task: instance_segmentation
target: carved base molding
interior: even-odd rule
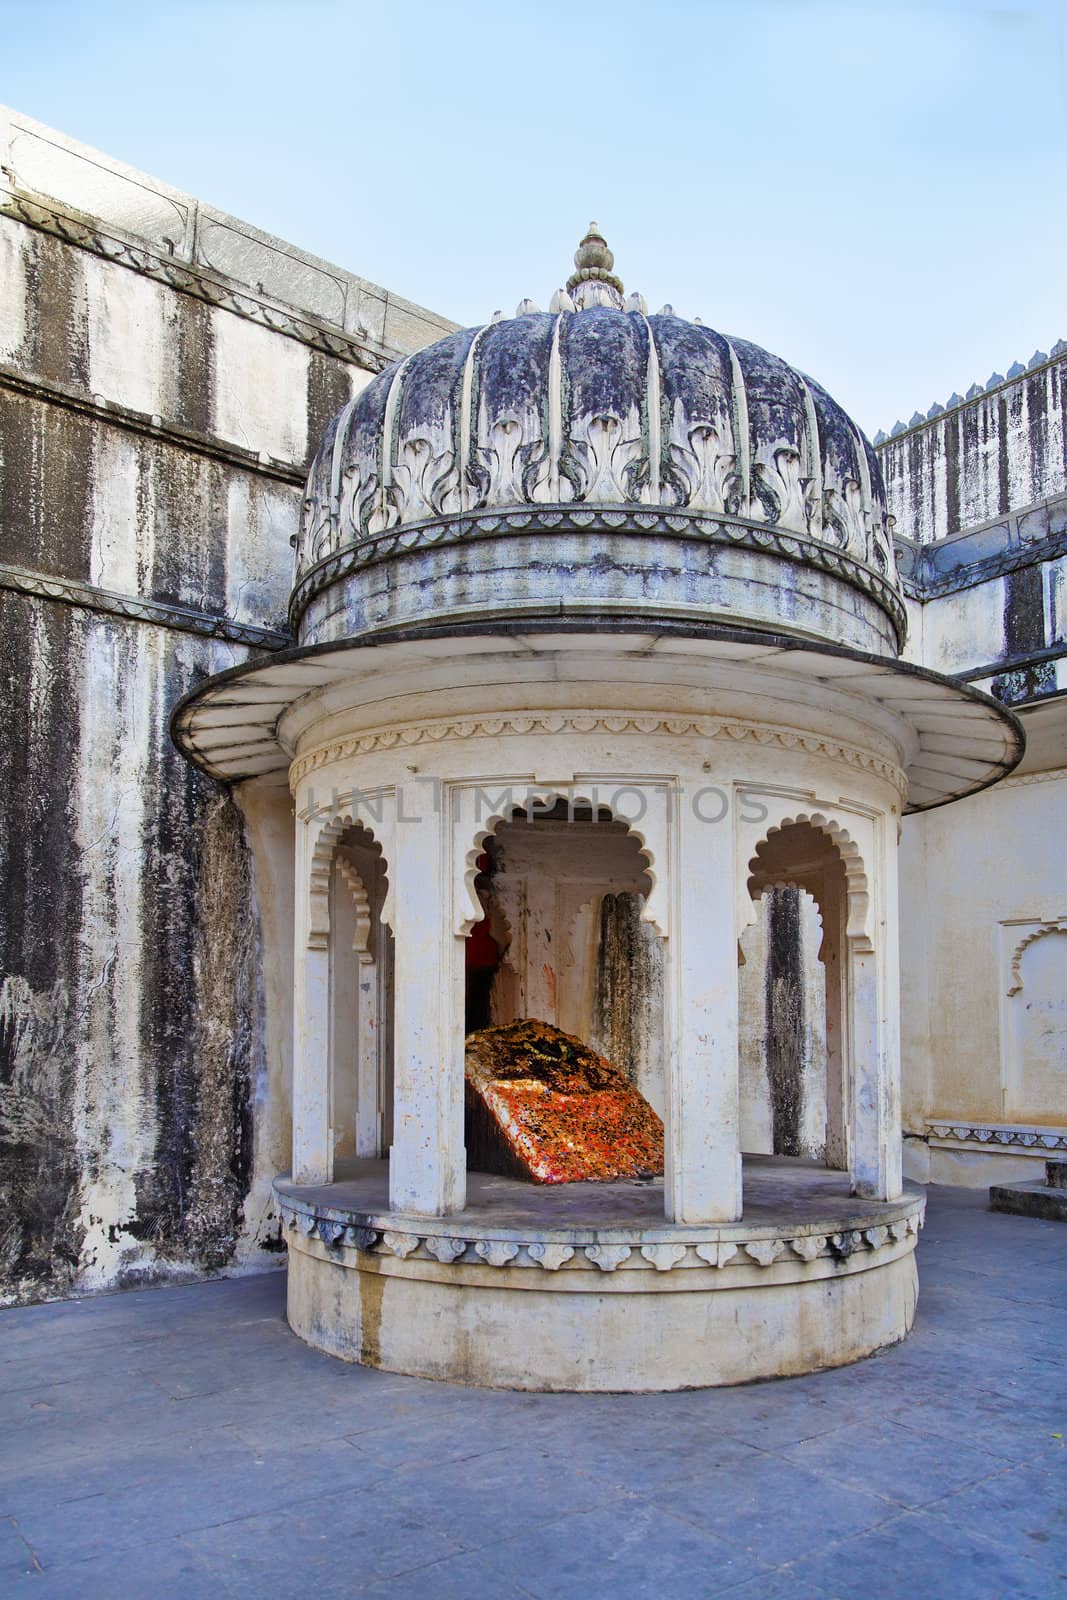
[[[900,1215],[872,1225],[826,1232],[810,1228],[795,1231],[711,1229],[702,1237],[700,1229],[635,1231],[626,1239],[606,1243],[591,1237],[584,1244],[578,1235],[571,1244],[542,1236],[466,1237],[448,1231],[447,1219],[434,1219],[419,1226],[411,1218],[399,1219],[397,1227],[375,1226],[370,1218],[351,1222],[283,1197],[278,1207],[286,1230],[307,1240],[317,1240],[336,1253],[347,1251],[405,1261],[430,1260],[451,1267],[461,1264],[549,1271],[597,1269],[608,1274],[619,1269],[664,1272],[688,1268],[740,1269],[823,1259],[839,1263],[859,1253],[890,1249],[918,1233],[924,1222],[925,1200],[919,1200]]]

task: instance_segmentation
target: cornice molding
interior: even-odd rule
[[[12,191],[0,191],[0,212],[28,226],[185,293],[364,370],[377,374],[404,352],[377,349],[345,332],[297,314],[281,304],[255,295],[221,274],[176,258],[164,256],[110,234],[88,220],[84,220],[42,204],[39,200]]]
[[[1067,531],[1046,534],[1041,538],[1009,546],[991,555],[962,564],[948,572],[938,572],[932,568],[932,554],[984,531],[986,524],[934,544],[918,545],[910,541],[907,547],[897,540],[898,558],[905,549],[912,557],[912,568],[901,572],[901,581],[905,594],[924,603],[975,588],[1010,573],[1058,559],[1067,552]]]
[[[120,617],[124,620],[150,624],[259,649],[274,651],[286,648],[293,642],[284,632],[149,599],[145,597],[124,595],[75,580],[57,577],[0,562],[0,589]]]
[[[150,414],[135,410],[101,396],[79,393],[74,387],[23,373],[0,362],[0,389],[19,394],[43,404],[60,406],[98,421],[154,440],[187,453],[208,457],[230,466],[298,488],[303,488],[306,474],[302,464],[288,462],[246,449],[214,435],[204,434]]]
[[[341,760],[385,750],[476,738],[497,739],[503,735],[556,734],[633,734],[679,736],[694,735],[702,739],[727,739],[823,756],[888,781],[902,797],[906,790],[906,778],[899,766],[853,744],[767,724],[749,724],[733,719],[684,716],[638,715],[599,711],[564,713],[550,709],[495,716],[427,720],[346,736],[329,742],[294,760],[290,769],[290,786],[294,790],[310,773]]]

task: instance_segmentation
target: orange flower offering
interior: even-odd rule
[[[662,1120],[619,1069],[575,1038],[546,1023],[531,1019],[471,1033],[467,1038],[465,1071],[468,1157],[471,1168],[544,1183],[615,1180],[663,1174],[664,1137]]]

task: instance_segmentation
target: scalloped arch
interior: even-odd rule
[[[1046,923],[1037,929],[1033,929],[1016,944],[1010,963],[1010,974],[1013,981],[1007,992],[1007,997],[1014,997],[1022,991],[1024,984],[1021,969],[1021,961],[1027,949],[1032,945],[1047,936],[1059,934],[1067,936],[1067,926],[1062,919]]]
[[[387,892],[379,920],[391,926],[391,891],[388,887],[388,862],[381,840],[362,818],[348,813],[341,813],[334,816],[320,828],[310,855],[307,881],[308,903],[308,946],[314,948],[323,948],[328,944],[330,929],[329,906],[329,885],[336,849],[346,831],[351,827],[360,826],[381,852],[387,879]],[[359,875],[351,864],[339,862],[339,868],[356,899],[357,921],[357,939],[361,936],[361,894],[366,918],[366,934],[363,945],[353,944],[356,951],[368,949],[371,918],[368,895]],[[360,959],[371,959],[369,954]]]
[[[358,954],[360,965],[373,964],[374,957],[370,947],[372,920],[370,898],[362,876],[353,863],[338,855],[336,861],[338,875],[350,890],[355,910],[355,930],[352,945],[352,950]]]
[[[869,928],[870,897],[868,876],[859,847],[846,829],[820,812],[801,812],[770,827],[759,843],[748,864],[751,874],[747,886],[752,899],[758,899],[767,888],[805,888],[805,884],[778,875],[773,883],[761,883],[756,874],[762,865],[761,851],[773,836],[793,827],[808,826],[828,839],[834,847],[843,865],[846,879],[847,916],[846,937],[856,946],[873,949]],[[820,905],[820,921],[826,930]]]
[[[474,841],[465,856],[461,896],[463,901],[456,931],[465,938],[484,914],[475,886],[478,870],[477,864],[487,840],[494,835],[498,827],[525,809],[521,803],[515,802],[489,816],[475,832]],[[613,821],[624,823],[628,834],[636,839],[646,863],[645,870],[652,886],[642,913],[642,920],[654,922],[646,913],[658,880],[653,851],[646,835],[638,826],[623,815],[615,815],[610,807],[586,794],[575,794],[566,786],[538,785],[534,799],[538,802],[549,798],[566,801],[572,806],[588,806],[592,812],[608,811]]]

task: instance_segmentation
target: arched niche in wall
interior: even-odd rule
[[[1067,1125],[1067,918],[1009,924],[1002,929],[1005,966],[1002,1005],[1002,1071],[1005,1118],[1015,1123]]]

